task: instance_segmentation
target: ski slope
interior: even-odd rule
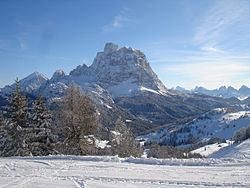
[[[19,187],[31,188],[42,187],[54,187],[99,188],[129,188],[180,187],[239,187],[250,187],[250,177],[249,179],[250,170],[249,159],[239,159],[235,158],[227,159],[214,159],[210,158],[204,159],[158,159],[146,158],[138,159],[132,158],[104,157],[100,157],[62,156],[51,156],[47,157],[28,157],[24,158],[20,157],[4,158],[0,158],[0,188]]]
[[[191,151],[191,153],[198,153],[203,156],[205,157],[209,157],[210,156],[214,153],[222,149],[222,148],[230,146],[231,143],[232,145],[233,141],[228,141],[225,143],[218,143],[206,145],[195,150]]]
[[[250,139],[248,139],[240,143],[234,144],[228,147],[223,148],[220,150],[212,154],[210,157],[215,158],[233,158],[242,159],[246,159],[250,160]]]

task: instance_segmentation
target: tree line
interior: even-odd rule
[[[245,140],[250,138],[250,125],[246,126],[248,127],[243,127],[239,130],[236,130],[234,133],[233,140],[237,143]]]
[[[73,83],[69,87],[66,94],[60,101],[56,102],[55,109],[51,111],[45,99],[38,94],[37,99],[33,101],[28,100],[24,93],[21,92],[21,87],[17,78],[12,92],[8,98],[8,105],[4,107],[0,113],[0,156],[8,157],[9,156],[38,156],[62,154],[69,155],[118,155],[121,157],[125,157],[129,156],[140,157],[142,153],[142,149],[138,143],[134,138],[131,131],[127,128],[126,124],[119,119],[117,120],[115,130],[110,133],[110,145],[104,149],[101,149],[96,146],[96,141],[95,134],[100,126],[98,119],[99,115],[92,100],[86,95],[82,93],[82,89]]]
[[[41,156],[62,154],[67,155],[117,155],[120,157],[141,157],[145,148],[148,152],[148,156],[158,158],[180,158],[201,157],[203,156],[191,154],[186,150],[165,146],[159,146],[158,143],[151,144],[146,142],[144,147],[135,139],[131,131],[119,117],[116,121],[114,130],[109,132],[109,144],[104,148],[97,147],[97,133],[100,127],[99,118],[101,114],[99,112],[91,98],[84,94],[79,86],[73,83],[69,87],[65,96],[63,97],[53,105],[53,110],[50,110],[46,100],[39,94],[35,100],[28,99],[25,94],[21,92],[21,87],[17,78],[13,91],[8,98],[8,104],[0,112],[0,157],[19,156]]]

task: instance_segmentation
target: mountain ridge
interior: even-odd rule
[[[140,51],[130,47],[120,47],[112,43],[107,43],[104,48],[104,52],[98,52],[92,64],[88,66],[84,64],[78,66],[68,74],[61,70],[57,70],[49,80],[40,73],[33,73],[34,80],[25,78],[20,81],[21,87],[23,87],[25,92],[29,94],[36,95],[39,93],[51,103],[60,99],[66,92],[69,85],[73,82],[81,87],[85,93],[89,95],[94,100],[100,111],[106,114],[102,122],[106,127],[113,123],[108,118],[112,116],[113,121],[121,115],[126,122],[126,117],[134,119],[137,124],[129,123],[131,127],[137,135],[141,132],[161,126],[168,123],[174,122],[180,118],[184,118],[198,113],[207,111],[213,108],[226,107],[238,101],[218,98],[196,93],[185,93],[174,90],[167,89],[154,72],[150,66],[145,54]],[[10,91],[7,86],[1,90],[0,95],[5,97]],[[33,88],[33,82],[37,84]],[[25,80],[31,80],[27,83]],[[29,87],[29,90],[24,89]]]
[[[195,88],[190,90],[186,90],[185,88],[178,86],[174,89],[185,93],[201,93],[212,96],[217,97],[227,98],[234,97],[239,99],[242,100],[247,99],[245,98],[250,97],[250,88],[244,85],[242,85],[238,90],[234,88],[231,86],[225,87],[227,86],[221,86],[220,88],[211,90],[205,88],[200,86],[196,86]]]
[[[68,74],[61,70],[57,70],[50,79],[46,80],[48,81],[42,85],[29,92],[36,93],[40,92],[42,95],[51,97],[58,97],[62,96],[68,87],[70,83],[74,82],[83,88],[87,85],[93,84],[97,84],[101,87],[109,92],[113,97],[122,96],[128,96],[133,95],[138,93],[149,92],[153,92],[157,93],[161,95],[166,95],[170,92],[159,79],[150,66],[150,65],[146,58],[145,54],[138,50],[136,50],[130,47],[120,47],[112,43],[107,43],[104,48],[104,52],[98,52],[92,64],[93,65],[88,66],[85,64],[78,66],[74,69]]]

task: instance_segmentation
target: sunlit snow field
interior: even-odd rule
[[[118,187],[127,188],[144,187],[142,188],[163,187],[250,187],[250,157],[249,153],[250,143],[249,139],[245,142],[224,148],[216,154],[214,154],[214,158],[200,159],[155,159],[141,158],[143,159],[127,158],[123,159],[115,156],[111,157],[93,157],[89,156],[85,157],[77,156],[59,156],[37,157],[22,157],[0,158],[0,187],[83,187],[98,188],[96,187],[109,188]]]

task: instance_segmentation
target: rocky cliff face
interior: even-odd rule
[[[158,78],[151,68],[146,58],[145,54],[138,50],[136,50],[130,47],[125,47],[121,48],[113,43],[107,43],[105,47],[103,52],[98,52],[96,56],[92,65],[88,68],[86,65],[78,66],[75,70],[71,71],[70,76],[71,79],[76,81],[79,85],[83,85],[84,82],[93,83],[100,85],[103,88],[109,91],[113,97],[119,96],[130,95],[143,91],[143,88],[145,88],[159,92],[162,94],[166,94],[167,90],[160,80]]]
[[[104,48],[104,52],[98,53],[93,63],[90,67],[92,73],[96,74],[95,80],[99,85],[108,90],[111,94],[115,96],[128,95],[141,91],[142,87],[161,92],[166,93],[167,91],[165,87],[158,78],[151,68],[147,60],[145,55],[141,52],[130,47],[126,47],[120,48],[118,46],[111,43],[107,43]]]
[[[76,69],[72,70],[69,75],[61,70],[57,70],[54,74],[51,79],[41,83],[38,87],[34,87],[33,90],[28,90],[35,93],[39,92],[48,98],[59,97],[64,94],[70,83],[74,82],[84,89],[91,88],[90,85],[97,85],[110,93],[112,97],[129,96],[146,92],[153,92],[162,95],[167,95],[169,92],[155,74],[146,58],[145,54],[138,50],[136,50],[130,47],[125,47],[121,48],[113,43],[107,43],[104,48],[104,52],[98,52],[91,66],[84,65],[79,65]]]

